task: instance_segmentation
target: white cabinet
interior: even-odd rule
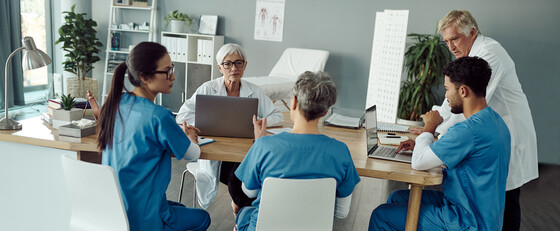
[[[197,88],[205,82],[221,76],[216,64],[215,55],[224,43],[224,36],[216,35],[208,35],[184,33],[161,32],[161,44],[166,47],[175,65],[175,79],[173,88],[171,94],[162,94],[158,103],[164,107],[168,108],[173,112],[178,112],[181,106],[186,99],[190,98]]]
[[[151,0],[147,7],[137,6],[122,6],[110,4],[109,26],[107,37],[103,89],[101,100],[103,103],[108,95],[112,79],[114,69],[121,63],[125,61],[129,53],[129,47],[144,41],[156,41],[157,37],[156,31],[157,27],[156,18],[157,20],[157,0]],[[113,34],[119,34],[119,47],[113,48],[112,40]],[[127,89],[132,90],[130,83],[126,80],[126,84]],[[144,23],[148,23],[148,25],[141,25]]]

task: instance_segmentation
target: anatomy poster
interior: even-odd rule
[[[285,0],[256,0],[256,10],[255,25],[254,40],[261,40],[282,42],[283,35],[284,13],[285,4]]]

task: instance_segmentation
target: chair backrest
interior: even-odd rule
[[[336,181],[332,178],[308,179],[294,179],[266,178],[264,181],[258,215],[257,226],[257,231],[284,230],[332,230],[333,225],[336,191]]]
[[[71,207],[70,230],[129,230],[129,226],[126,212],[124,206],[119,185],[114,171],[111,167],[102,165],[89,163],[73,159],[65,155],[61,155],[61,160],[65,179],[71,202]]]
[[[297,79],[298,76],[306,71],[313,71],[311,72],[323,71],[329,56],[329,52],[322,50],[307,49],[295,48],[287,48],[269,74],[269,76],[284,77],[288,77],[292,78]]]

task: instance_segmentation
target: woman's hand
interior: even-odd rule
[[[261,137],[266,135],[266,126],[267,122],[266,118],[260,119],[262,120],[257,120],[257,119],[256,115],[253,116],[254,132],[255,140]]]
[[[180,126],[183,130],[191,142],[197,144],[198,146],[198,137],[197,133],[200,133],[200,130],[197,128],[191,125],[188,125],[185,120],[183,122]]]
[[[94,116],[96,120],[99,120],[100,111],[99,107],[95,98],[89,89],[88,91],[87,89],[87,101],[90,105],[92,109]]]

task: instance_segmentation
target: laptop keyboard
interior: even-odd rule
[[[395,153],[397,149],[396,148],[392,148],[384,147],[381,146],[377,148],[380,149],[374,154],[378,156],[388,157],[392,158],[396,156],[397,154]]]

